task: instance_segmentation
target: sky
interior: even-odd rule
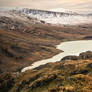
[[[0,0],[0,7],[22,7],[35,9],[39,9],[44,10],[42,9],[46,10],[58,8],[62,8],[74,11],[85,12],[92,12],[92,0]]]

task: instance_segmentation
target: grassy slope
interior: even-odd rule
[[[8,88],[11,87],[8,92],[92,92],[92,57],[90,59],[87,57],[86,59],[70,60],[69,61],[67,60],[54,63],[50,63],[39,67],[33,70],[20,74],[19,74],[16,76],[12,74],[7,74],[7,76],[1,76],[2,78],[0,80],[4,78],[4,81],[2,81],[2,85],[3,84],[1,87],[5,89],[1,92],[7,92],[4,90],[8,90],[3,87],[5,87],[4,83],[5,83],[5,79],[9,85],[8,84]],[[91,55],[92,56],[92,52],[91,54],[89,54],[89,56]],[[10,85],[12,86],[9,86]]]
[[[58,53],[59,51],[55,49],[54,44],[55,44],[55,40],[50,39],[50,41],[47,39],[42,39],[38,38],[38,39],[33,37],[22,35],[18,33],[14,32],[8,32],[1,30],[0,31],[0,54],[1,52],[0,56],[1,60],[0,58],[1,62],[0,60],[1,64],[0,65],[1,66],[0,68],[5,70],[6,65],[8,67],[6,68],[11,67],[12,70],[12,67],[15,68],[13,67],[19,65],[20,67],[22,63],[23,66],[23,63],[28,65],[29,64],[30,64],[35,61],[45,58],[52,56]],[[48,56],[48,54],[49,54],[51,53],[53,54]],[[50,43],[52,40],[52,44]],[[49,46],[46,46],[47,45]]]

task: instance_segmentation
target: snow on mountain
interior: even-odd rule
[[[1,8],[0,11],[1,12],[2,11],[6,12],[6,10],[8,14],[13,14],[14,16],[14,14],[23,16],[21,15],[24,15],[30,17],[37,18],[39,20],[47,22],[45,23],[57,24],[72,25],[84,23],[92,23],[92,16],[85,15],[83,14],[79,14],[75,12],[69,11],[65,9],[59,8],[61,9],[52,9],[48,11],[42,10],[31,9],[25,8],[9,8],[5,9]]]
[[[48,11],[58,12],[62,12],[71,13],[75,13],[72,11],[70,11],[66,9],[62,8],[54,8],[56,9],[51,9]]]
[[[38,18],[31,17],[22,11],[26,9],[20,8],[0,8],[0,17],[3,17],[3,19],[6,17],[12,18],[14,20],[20,20],[21,22],[21,20],[26,22],[26,21],[33,24],[40,23],[42,22],[39,20],[36,19]],[[21,12],[20,13],[20,11],[21,11]]]

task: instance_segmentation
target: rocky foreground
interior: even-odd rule
[[[88,51],[89,52],[82,53],[76,58],[78,59],[73,59],[76,57],[72,56],[71,55],[71,59],[68,60],[67,57],[62,60],[59,62],[53,63],[49,63],[45,65],[39,67],[33,70],[25,72],[25,73],[16,74],[8,73],[4,75],[3,73],[0,77],[0,92],[91,92],[92,90],[92,52]]]

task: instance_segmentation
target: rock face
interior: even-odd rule
[[[92,59],[92,52],[91,51],[87,51],[87,52],[82,53],[81,52],[79,56],[67,56],[62,59],[62,60],[66,61],[64,60],[74,60],[87,59]]]

